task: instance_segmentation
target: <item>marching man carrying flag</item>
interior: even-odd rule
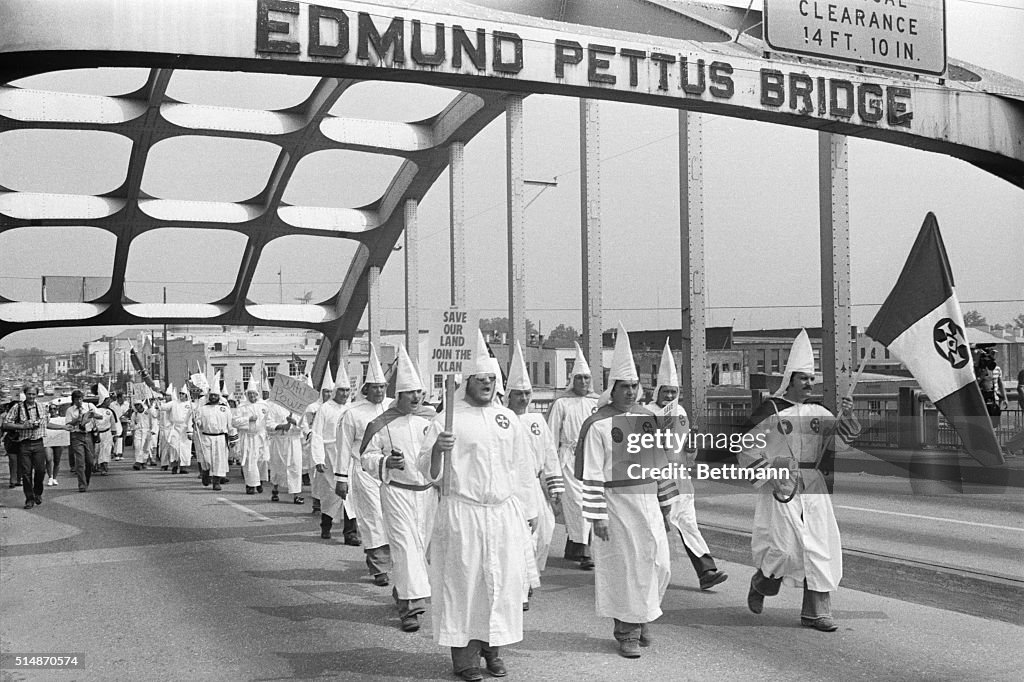
[[[739,465],[754,468],[770,467],[789,472],[759,489],[755,508],[751,545],[756,572],[752,577],[747,599],[749,609],[757,615],[763,611],[765,597],[777,595],[782,583],[803,589],[802,625],[830,633],[838,629],[831,615],[830,594],[836,590],[842,577],[842,548],[838,526],[834,515],[827,478],[831,475],[831,462],[823,455],[833,447],[833,437],[847,445],[860,433],[860,426],[852,412],[853,401],[849,395],[844,397],[838,419],[824,406],[809,401],[815,380],[814,352],[805,329],[794,340],[779,390],[755,411],[751,418],[753,429],[763,435],[763,450],[747,450],[738,454]]]

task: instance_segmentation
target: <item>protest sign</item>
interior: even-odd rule
[[[479,327],[479,312],[452,308],[440,312],[434,323],[430,325],[431,334],[430,353],[429,360],[430,374],[462,374],[464,366],[468,368],[473,362],[477,343],[477,331]]]
[[[155,397],[149,386],[144,383],[141,382],[137,383],[130,383],[129,386],[130,399],[133,401],[141,401],[151,399]]]
[[[305,381],[282,374],[276,374],[270,393],[269,400],[278,404],[292,412],[301,415],[305,412],[306,408],[320,398],[320,392],[308,385]]]

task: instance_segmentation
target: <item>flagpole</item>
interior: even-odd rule
[[[853,397],[854,391],[861,378],[866,366],[867,360],[867,353],[865,353],[865,357],[861,358],[859,366],[849,386],[846,397],[852,399]]]

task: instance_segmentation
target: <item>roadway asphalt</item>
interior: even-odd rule
[[[320,539],[308,498],[304,506],[245,495],[236,470],[232,482],[219,492],[202,488],[194,476],[174,476],[158,470],[135,472],[126,461],[113,464],[111,476],[95,478],[89,493],[79,494],[65,473],[57,488],[47,488],[42,507],[23,511],[20,489],[0,491],[0,653],[85,653],[85,667],[77,670],[0,670],[1,680],[285,680],[289,679],[452,680],[448,651],[434,644],[428,619],[419,633],[400,633],[389,589],[373,586],[359,549]],[[800,593],[787,588],[757,617],[744,606],[750,561],[738,551],[719,563],[732,577],[713,591],[701,592],[678,539],[673,540],[673,581],[663,603],[665,614],[655,625],[656,643],[636,662],[616,656],[610,622],[594,616],[592,577],[553,554],[526,618],[524,642],[505,648],[511,680],[596,679],[787,680],[1018,680],[1024,667],[1024,628],[997,612],[970,614],[842,587],[832,602],[841,630],[827,635],[799,626]],[[715,522],[713,500],[700,500],[697,512]],[[938,516],[949,510],[904,507],[911,513]],[[953,547],[963,539],[939,535],[933,542]],[[857,517],[840,510],[840,524],[856,525]],[[865,491],[855,506],[876,503]],[[968,590],[986,590],[986,583],[970,583]],[[946,587],[935,583],[938,604]],[[999,519],[1019,526],[1019,516]],[[927,532],[902,542],[914,545]],[[741,516],[727,506],[736,524]],[[985,542],[975,552],[992,551]]]

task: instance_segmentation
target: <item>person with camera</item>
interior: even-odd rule
[[[65,414],[65,425],[70,434],[70,452],[73,459],[78,482],[79,492],[86,492],[90,483],[95,457],[95,444],[99,437],[96,433],[95,421],[99,416],[94,406],[84,401],[84,393],[80,390],[74,390],[71,396],[72,403],[68,408]]]
[[[431,533],[438,499],[431,483],[413,459],[418,458],[425,433],[436,415],[434,409],[422,406],[423,387],[419,374],[404,347],[399,345],[395,390],[397,399],[386,411],[367,425],[361,445],[361,464],[363,469],[382,483],[380,494],[384,526],[393,561],[393,595],[398,607],[402,630],[409,633],[419,630],[419,615],[425,612],[426,601],[431,595],[426,558],[426,549]]]
[[[43,437],[49,418],[47,412],[35,401],[39,390],[33,386],[25,386],[24,391],[25,399],[14,404],[9,409],[3,423],[3,430],[15,432],[18,450],[19,471],[26,500],[23,508],[30,509],[42,503],[42,496],[46,474],[46,456]]]
[[[1002,377],[1002,371],[995,358],[996,348],[978,348],[976,352],[975,367],[975,374],[989,416],[991,420],[993,429],[999,429],[1002,411],[1008,408],[1008,400]]]

